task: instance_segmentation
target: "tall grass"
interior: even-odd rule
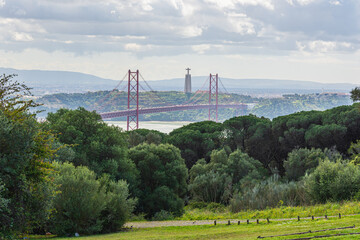
[[[252,188],[237,194],[231,199],[229,208],[233,212],[238,212],[252,209],[256,210],[260,210],[268,208],[273,208],[279,206],[305,206],[310,204],[310,199],[308,195],[305,190],[304,184],[301,182],[292,182],[286,183],[280,182],[280,178],[278,175],[274,175],[267,180],[262,182],[258,184]]]

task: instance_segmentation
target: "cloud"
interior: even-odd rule
[[[301,51],[305,51],[319,53],[325,53],[337,51],[348,51],[353,50],[353,46],[351,43],[345,42],[324,41],[321,40],[315,40],[317,41],[312,41],[304,43],[298,42],[297,43],[298,49]]]
[[[315,2],[319,2],[319,0],[287,0],[288,3],[293,6],[297,4],[303,6],[305,6],[311,4]]]
[[[136,1],[114,0],[64,0],[60,1],[46,0],[14,0],[8,1],[0,0],[0,49],[22,51],[29,48],[34,48],[45,51],[63,51],[78,54],[119,51],[132,53],[138,56],[152,55],[157,56],[192,53],[211,54],[214,50],[219,54],[272,54],[283,55],[289,52],[302,50],[312,52],[323,52],[336,51],[356,52],[359,48],[360,22],[358,18],[360,11],[360,4],[358,0],[206,0],[140,0]],[[209,46],[221,46],[221,48],[214,48]]]
[[[271,10],[275,10],[274,9],[273,1],[271,0],[206,0],[205,2],[211,3],[216,5],[221,8],[230,9],[236,9],[239,5],[242,6],[260,6]]]
[[[25,33],[21,33],[15,32],[13,34],[13,39],[16,41],[32,41],[33,39],[33,37],[29,34]]]
[[[124,45],[124,49],[130,51],[137,52],[149,50],[153,48],[151,45],[142,45],[135,43],[128,43]]]

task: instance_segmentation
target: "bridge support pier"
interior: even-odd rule
[[[131,130],[138,129],[139,125],[139,70],[135,71],[137,72],[131,72],[129,69],[128,74],[128,110],[130,110],[131,106],[135,104],[136,106],[136,110],[134,115],[128,115],[127,118],[127,131]]]
[[[214,75],[210,74],[209,89],[209,115],[208,120],[218,122],[218,74]]]

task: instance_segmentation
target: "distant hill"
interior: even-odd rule
[[[244,93],[291,93],[304,93],[327,92],[348,92],[357,85],[347,83],[343,83],[327,84],[316,82],[306,81],[286,80],[264,79],[242,79],[220,78],[222,83],[218,86],[222,89],[222,84],[223,84],[229,92]],[[156,81],[151,81],[151,85],[154,89],[161,90],[169,90],[169,86],[178,91],[183,91],[184,87],[184,78],[177,78],[175,79],[164,80]],[[196,76],[192,78],[192,89],[198,89],[203,86],[204,81],[209,77],[200,77]]]
[[[117,85],[119,81],[101,78],[93,75],[75,72],[61,71],[25,70],[19,70],[8,68],[0,68],[0,74],[18,74],[17,80],[24,83],[33,88],[33,94],[40,95],[58,93],[80,93],[89,91],[110,90]],[[287,80],[261,79],[239,79],[221,78],[221,81],[229,92],[254,95],[258,95],[294,93],[307,93],[330,92],[349,92],[356,85],[347,83],[329,84],[325,84],[316,82]],[[183,91],[184,87],[184,78],[174,78],[176,79],[148,81],[153,89],[159,91]],[[196,90],[202,87],[204,82],[209,77],[205,76],[192,76],[192,89]],[[223,89],[221,83],[219,88]]]
[[[77,93],[90,91],[109,90],[113,89],[117,85],[116,81],[108,79],[104,79],[93,75],[80,73],[76,72],[60,71],[27,70],[19,70],[8,68],[0,68],[0,74],[17,74],[16,80],[20,82],[24,82],[28,86],[33,88],[32,92],[36,95],[40,95],[58,93]]]

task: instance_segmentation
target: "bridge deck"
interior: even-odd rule
[[[162,107],[148,108],[139,108],[139,115],[142,114],[146,114],[163,112],[178,111],[186,110],[203,109],[215,109],[215,105],[212,105],[204,104],[202,105],[179,105]],[[136,115],[136,109],[131,109],[133,110],[127,110],[112,112],[104,113],[100,113],[102,119],[107,119],[119,117],[130,116]],[[245,104],[218,104],[218,108],[230,108],[247,109],[247,105]]]

